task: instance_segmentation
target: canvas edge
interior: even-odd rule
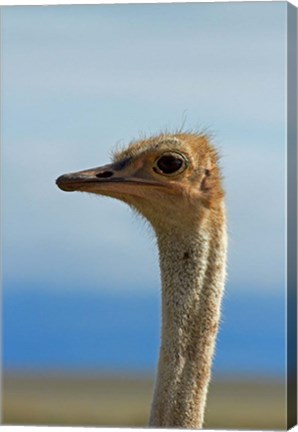
[[[287,3],[287,95],[287,116],[286,120],[287,124],[287,191],[287,264],[287,299],[286,330],[287,334],[286,357],[286,365],[287,369],[286,374],[287,400],[286,412],[287,412],[286,424],[288,429],[294,427],[297,423],[297,8],[291,4]]]

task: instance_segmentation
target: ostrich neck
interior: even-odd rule
[[[224,211],[220,210],[219,214],[210,214],[208,219],[201,225],[189,230],[187,234],[181,232],[177,229],[173,229],[166,232],[157,232],[160,260],[162,287],[162,329],[160,353],[157,376],[149,424],[152,427],[201,428],[203,423],[205,405],[210,375],[213,353],[220,315],[220,306],[225,278],[226,238],[224,218]]]

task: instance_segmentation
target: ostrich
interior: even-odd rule
[[[149,221],[155,232],[158,246],[162,287],[162,319],[161,342],[157,374],[149,422],[149,427],[188,428],[202,428],[214,349],[220,317],[220,308],[225,278],[227,242],[224,199],[224,192],[222,187],[217,152],[211,145],[207,136],[196,133],[180,133],[174,134],[163,134],[131,143],[126,150],[115,152],[112,163],[105,166],[63,175],[58,178],[56,182],[59,188],[65,191],[82,191],[116,198],[128,204]]]

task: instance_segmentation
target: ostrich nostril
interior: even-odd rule
[[[114,173],[111,171],[104,171],[102,172],[101,172],[97,174],[96,175],[97,178],[107,178],[112,177]]]

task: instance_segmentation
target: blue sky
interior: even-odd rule
[[[60,174],[106,163],[115,144],[125,144],[142,133],[156,133],[165,128],[174,129],[180,126],[186,117],[186,128],[209,127],[215,134],[214,142],[220,149],[227,193],[230,241],[229,264],[229,290],[275,293],[283,291],[285,254],[284,250],[285,220],[285,112],[286,54],[285,47],[286,3],[224,3],[220,4],[184,4],[35,7],[16,7],[2,9],[2,105],[4,274],[4,280],[12,290],[15,285],[26,287],[34,284],[69,289],[118,290],[137,293],[147,292],[159,284],[157,253],[153,236],[124,204],[83,194],[65,194],[55,187],[54,180]]]
[[[215,366],[215,370],[226,371],[282,373],[284,369],[285,196],[286,100],[286,3],[253,3],[247,3],[26,7],[2,8],[2,164],[4,320],[4,363],[9,366],[31,365],[45,367],[51,365],[101,366],[111,365],[151,368],[156,361],[159,335],[159,311],[157,304],[160,287],[156,246],[153,233],[130,209],[120,202],[79,193],[65,194],[55,186],[55,178],[64,173],[101,165],[107,162],[114,145],[124,145],[141,134],[179,128],[184,120],[187,128],[209,128],[214,134],[214,144],[219,148],[226,192],[229,224],[229,254],[227,291]],[[142,353],[138,341],[144,340],[144,334],[148,337],[148,353]],[[131,351],[122,349],[121,343],[127,337],[131,342]],[[102,314],[91,306],[98,301]],[[114,321],[120,315],[121,330]],[[146,333],[135,335],[136,327]]]

